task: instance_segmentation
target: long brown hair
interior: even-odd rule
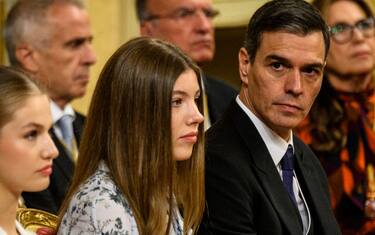
[[[182,162],[174,161],[172,155],[171,128],[171,100],[174,83],[179,76],[188,69],[192,69],[200,81],[200,69],[176,47],[168,43],[155,39],[141,37],[131,40],[118,49],[104,66],[95,89],[91,103],[88,116],[79,151],[79,157],[72,184],[61,211],[60,216],[65,213],[70,200],[80,185],[84,181],[96,171],[100,162],[105,162],[115,183],[120,189],[129,203],[136,220],[138,229],[140,234],[168,234],[174,216],[172,208],[176,207],[174,198],[183,209],[184,220],[184,234],[188,233],[189,229],[196,231],[200,223],[204,208],[204,155],[203,138],[204,134],[203,125],[199,126],[198,142],[195,144],[191,158]],[[203,112],[202,97],[198,101],[198,109]]]

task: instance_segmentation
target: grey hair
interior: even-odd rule
[[[20,66],[20,64],[16,57],[16,48],[20,43],[25,42],[34,46],[40,46],[49,39],[48,21],[46,19],[47,10],[53,5],[57,4],[66,5],[64,4],[76,6],[81,9],[85,9],[85,4],[84,0],[18,0],[12,7],[9,12],[6,19],[4,32],[5,44],[8,54],[9,61],[11,65]]]

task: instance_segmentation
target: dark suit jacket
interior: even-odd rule
[[[207,207],[204,218],[200,228],[199,234],[232,235],[256,234],[273,235],[300,235],[304,232],[297,208],[291,201],[283,186],[281,178],[266,146],[251,120],[239,106],[236,102],[233,102],[221,120],[209,129],[206,136],[207,140],[206,167],[206,191]],[[330,207],[329,196],[326,176],[316,157],[309,148],[294,136],[294,144],[296,159],[296,174],[309,208],[312,219],[313,229],[309,234],[325,235],[333,235],[340,234],[338,226]]]
[[[29,208],[35,208],[47,211],[54,214],[57,214],[62,202],[69,187],[71,182],[74,170],[74,163],[65,148],[58,139],[52,128],[51,132],[51,136],[59,152],[58,157],[53,160],[53,171],[50,177],[50,184],[48,188],[40,192],[24,192],[22,195],[25,201],[25,205]],[[85,118],[82,114],[76,112],[76,117],[73,123],[73,127],[76,140],[78,146],[80,140],[83,129]]]
[[[209,114],[210,118],[211,124],[214,124],[223,114],[228,107],[232,100],[236,97],[238,93],[231,87],[222,81],[213,78],[205,75],[203,79],[205,87],[207,97]]]

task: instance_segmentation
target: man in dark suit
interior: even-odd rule
[[[136,5],[137,15],[140,22],[140,27],[141,35],[154,37],[171,42],[177,46],[189,56],[200,66],[213,60],[215,49],[214,31],[213,18],[219,13],[212,7],[212,0],[137,0]],[[236,95],[236,91],[222,81],[213,78],[205,75],[203,77],[205,93],[204,98],[207,110],[205,110],[205,127],[206,129],[219,119]]]
[[[78,151],[79,142],[84,122],[84,116],[73,110],[70,103],[73,99],[84,96],[89,79],[89,68],[97,61],[91,45],[92,37],[88,15],[81,0],[53,0],[49,1],[41,0],[22,0],[15,3],[8,14],[5,25],[5,39],[10,63],[14,66],[19,68],[29,75],[32,79],[39,81],[46,89],[51,101],[51,111],[54,124],[51,133],[53,139],[59,151],[59,156],[53,162],[53,170],[49,187],[41,192],[28,192],[23,194],[23,198],[27,207],[45,210],[56,214],[70,184]]]
[[[319,13],[308,2],[297,0],[275,0],[267,3],[257,10],[249,23],[244,47],[239,50],[239,68],[242,85],[239,95],[221,119],[208,130],[206,137],[207,142],[206,165],[206,189],[207,207],[199,234],[232,235],[236,234],[295,235],[308,234],[331,235],[340,234],[339,228],[330,207],[327,180],[324,172],[313,152],[292,133],[292,129],[304,119],[320,89],[329,43],[329,30]]]

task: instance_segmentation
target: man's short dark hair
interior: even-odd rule
[[[284,31],[290,33],[300,35],[306,35],[315,32],[322,32],[325,45],[325,57],[326,57],[329,49],[330,43],[329,29],[327,25],[317,9],[307,2],[303,0],[273,0],[265,4],[256,11],[250,20],[248,27],[244,46],[248,52],[251,63],[253,63],[255,59],[257,51],[260,46],[262,38],[262,34],[266,32]]]

